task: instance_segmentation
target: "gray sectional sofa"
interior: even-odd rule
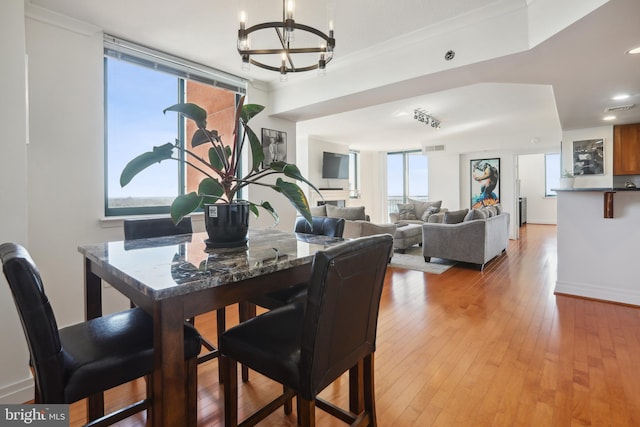
[[[510,216],[506,211],[490,217],[474,219],[473,211],[467,214],[464,221],[456,223],[426,223],[422,224],[423,238],[423,254],[426,262],[430,261],[431,257],[476,264],[481,271],[487,262],[506,251],[508,243]]]
[[[365,212],[364,206],[354,207],[338,207],[330,205],[321,205],[323,206],[313,207],[310,210],[313,216],[326,216],[345,219],[343,238],[355,238],[379,234],[389,234],[394,235],[396,230],[396,224],[374,224],[370,222],[370,217]]]

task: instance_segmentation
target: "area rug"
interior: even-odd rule
[[[391,267],[425,272],[435,274],[442,274],[454,265],[455,265],[455,261],[441,260],[443,259],[432,258],[432,262],[425,262],[422,253],[422,247],[413,247],[406,250],[405,254],[394,252],[393,256],[389,265]]]

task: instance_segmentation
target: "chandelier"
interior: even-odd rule
[[[419,109],[414,109],[414,119],[426,125],[429,125],[434,128],[439,129],[440,127],[440,121],[428,114],[425,110]]]
[[[335,45],[335,41],[333,33],[333,21],[329,20],[329,34],[327,35],[321,31],[306,25],[301,24],[295,21],[293,16],[294,0],[283,0],[282,21],[262,23],[246,28],[246,14],[243,10],[240,14],[240,26],[238,33],[237,49],[242,59],[243,70],[248,70],[250,64],[269,70],[279,72],[282,80],[286,80],[287,73],[303,72],[317,69],[320,76],[325,73],[327,63],[331,61]],[[250,35],[261,30],[271,30],[272,28],[275,32],[280,43],[272,48],[262,49],[251,49]],[[294,34],[296,30],[317,36],[319,42],[317,47],[293,47]],[[310,64],[307,57],[307,63],[299,66],[294,63],[294,56],[301,54],[309,54],[318,53],[318,59]],[[259,58],[266,55],[278,55],[280,59],[280,66],[268,65],[264,60]]]

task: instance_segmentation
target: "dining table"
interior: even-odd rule
[[[245,301],[262,294],[282,289],[309,279],[315,252],[343,242],[341,238],[287,232],[274,229],[256,229],[250,228],[246,246],[229,248],[209,247],[208,234],[202,233],[80,245],[78,249],[84,258],[85,292],[85,318],[89,320],[102,315],[102,289],[104,281],[152,316],[154,324],[154,368],[152,386],[152,420],[154,426],[184,426],[184,420],[196,418],[195,408],[187,408],[184,383],[186,374],[184,358],[184,321],[197,315]],[[95,415],[102,412],[103,397],[97,395],[88,400],[88,413]]]

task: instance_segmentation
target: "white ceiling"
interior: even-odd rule
[[[41,7],[92,24],[108,33],[258,81],[266,82],[275,100],[278,96],[297,96],[299,107],[277,111],[277,116],[299,122],[298,133],[364,150],[393,150],[445,143],[447,150],[462,152],[499,149],[522,151],[554,149],[559,146],[562,130],[602,126],[605,107],[629,103],[640,104],[640,54],[633,57],[623,53],[630,48],[640,45],[640,0],[486,0],[353,0],[338,2],[323,0],[296,0],[295,18],[299,22],[325,30],[328,18],[327,5],[333,5],[336,37],[336,59],[328,65],[327,77],[317,77],[311,72],[304,76],[292,76],[289,83],[280,83],[278,74],[253,68],[248,74],[241,73],[236,44],[239,10],[246,7],[249,24],[280,19],[282,0],[190,0],[181,2],[160,0],[123,0],[97,1],[75,0],[30,0],[30,8]],[[492,46],[486,46],[487,56],[474,50],[474,58],[436,70],[432,70],[407,78],[406,70],[418,69],[425,60],[418,51],[398,62],[402,67],[357,67],[364,52],[381,52],[381,57],[395,45],[400,46],[428,29],[453,46],[464,46],[474,40],[456,40],[453,31],[499,15],[509,16],[521,10],[530,11],[529,18],[521,27],[534,27],[536,18],[558,29],[538,40],[530,40],[531,49],[512,49],[511,54],[489,55]],[[360,81],[341,82],[324,91],[321,101],[306,95],[316,88],[344,74],[347,67],[360,73],[364,80],[388,82],[356,93],[348,91]],[[556,17],[572,16],[563,8],[572,3],[579,14],[588,2],[593,7],[606,3],[572,25],[569,19],[559,26]],[[443,123],[440,130],[433,129],[412,119],[414,108],[424,108]],[[613,124],[640,122],[640,106],[619,114]],[[517,33],[497,34],[497,44],[517,38]],[[632,99],[612,102],[611,97],[621,92],[631,93]],[[552,14],[539,18],[546,9]]]

